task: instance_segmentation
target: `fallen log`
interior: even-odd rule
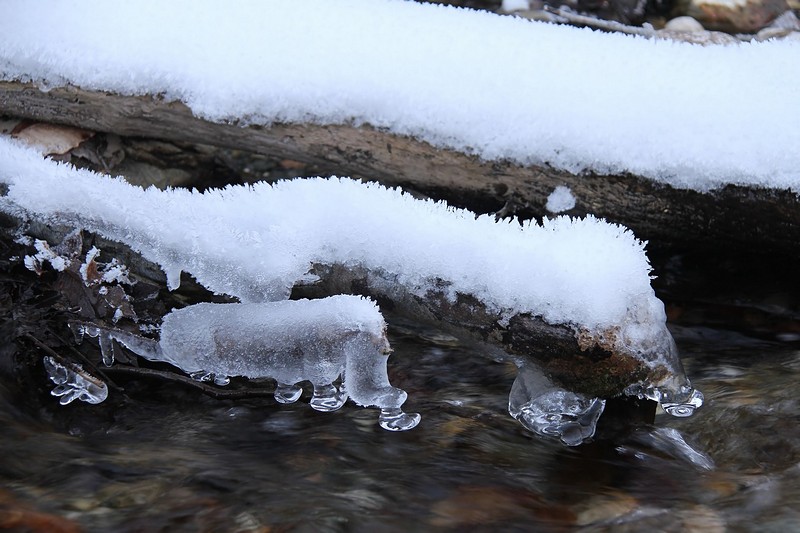
[[[641,393],[643,389],[635,387],[639,383],[673,387],[683,378],[677,351],[667,354],[668,348],[663,346],[665,362],[650,368],[642,358],[631,351],[593,341],[584,346],[573,328],[562,324],[549,324],[540,317],[525,313],[515,315],[506,323],[499,314],[471,295],[461,294],[454,300],[447,297],[444,290],[430,290],[423,296],[416,295],[394,282],[385,273],[340,265],[315,265],[311,272],[319,277],[319,281],[309,285],[295,286],[292,296],[317,298],[335,294],[358,294],[374,298],[384,311],[409,318],[421,323],[427,323],[461,337],[468,336],[485,343],[488,357],[507,359],[509,353],[520,365],[535,364],[559,384],[571,390],[593,397],[610,398],[629,392]]]
[[[576,175],[546,167],[523,166],[506,161],[485,161],[472,155],[434,147],[428,143],[362,125],[274,124],[268,127],[213,123],[194,116],[186,105],[154,96],[123,96],[66,86],[43,91],[32,83],[0,82],[0,115],[68,125],[123,136],[187,142],[244,150],[313,164],[328,173],[375,180],[388,185],[398,185],[481,212],[518,213],[534,217],[551,215],[544,206],[556,186],[568,186],[576,199],[576,206],[565,213],[580,216],[590,213],[627,226],[641,239],[685,246],[721,249],[753,249],[792,255],[800,241],[800,202],[793,191],[730,185],[708,193],[676,188],[632,175]]]
[[[294,287],[310,284],[322,296],[342,293],[365,294],[418,320],[426,320],[475,334],[482,340],[519,357],[518,365],[535,364],[565,388],[594,397],[612,397],[621,394],[645,395],[671,405],[673,397],[690,393],[673,340],[666,327],[663,306],[650,287],[649,266],[641,242],[625,229],[590,218],[580,221],[562,219],[543,225],[518,226],[412,198],[384,188],[345,179],[312,179],[207,192],[142,190],[127,183],[43,161],[35,151],[3,140],[0,181],[8,187],[0,198],[0,211],[33,222],[83,228],[127,245],[163,268],[169,289],[179,288],[181,271],[190,272],[206,289],[254,304],[286,299]],[[41,261],[51,260],[52,250],[39,244]],[[306,206],[309,212],[296,216],[296,205]]]

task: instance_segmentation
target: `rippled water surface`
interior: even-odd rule
[[[117,379],[124,392],[112,390],[109,401],[98,406],[75,403],[62,408],[51,395],[43,371],[37,384],[0,384],[2,438],[0,448],[0,527],[45,531],[398,531],[422,530],[515,531],[549,530],[783,531],[800,530],[800,423],[796,384],[800,375],[800,352],[788,328],[766,336],[725,330],[708,309],[714,305],[680,306],[677,296],[669,307],[676,339],[693,383],[705,393],[706,404],[693,418],[679,419],[657,413],[654,423],[631,423],[634,415],[605,413],[594,442],[574,449],[531,435],[506,413],[515,367],[486,359],[479,349],[417,324],[396,321],[389,334],[395,350],[390,360],[392,383],[409,391],[407,410],[422,413],[421,426],[406,433],[390,433],[377,427],[377,411],[349,404],[335,413],[316,413],[305,403],[278,405],[270,398],[232,401],[213,399],[181,386],[154,381]],[[741,324],[743,311],[730,318],[742,330]],[[686,445],[676,445],[675,435],[684,438]]]

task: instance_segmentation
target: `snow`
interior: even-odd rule
[[[366,124],[493,160],[510,160],[523,164],[546,164],[569,172],[630,173],[678,186],[705,191],[730,183],[780,187],[800,191],[800,42],[774,40],[729,46],[703,46],[602,33],[455,8],[388,0],[288,0],[221,2],[195,0],[116,2],[100,0],[78,2],[5,0],[0,25],[0,80],[35,80],[43,89],[65,84],[126,94],[155,94],[185,102],[196,115],[210,120],[252,124],[309,121],[322,124]]]
[[[244,303],[286,300],[293,285],[307,280],[311,264],[339,264],[383,273],[395,283],[420,296],[447,281],[450,298],[460,293],[473,295],[505,317],[528,312],[553,324],[567,324],[595,335],[622,326],[614,341],[628,349],[639,346],[645,351],[663,351],[664,309],[650,286],[649,267],[643,244],[626,229],[591,217],[582,220],[559,216],[541,224],[499,221],[428,200],[417,200],[399,190],[347,179],[305,179],[205,191],[142,189],[120,180],[44,159],[38,152],[0,136],[0,183],[7,183],[8,193],[0,199],[0,210],[23,217],[31,216],[42,222],[81,227],[127,244],[158,265],[177,283],[181,271],[189,272],[207,289],[237,297]]]
[[[529,0],[503,0],[501,4],[501,10],[508,12],[517,11],[521,11],[530,9],[530,4]]]
[[[545,207],[548,212],[555,214],[570,210],[576,206],[576,200],[569,188],[565,186],[557,186],[549,196],[548,196]]]

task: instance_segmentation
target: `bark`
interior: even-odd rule
[[[590,213],[630,227],[639,238],[662,243],[722,250],[742,249],[793,255],[800,241],[800,204],[796,194],[790,191],[731,186],[709,193],[681,190],[630,175],[575,175],[545,167],[523,166],[504,161],[486,161],[459,152],[435,148],[427,143],[365,126],[301,124],[277,124],[267,127],[212,123],[193,116],[189,108],[178,102],[168,102],[157,96],[130,97],[66,87],[42,91],[32,84],[0,82],[0,115],[57,123],[123,136],[196,143],[237,149],[305,162],[328,172],[380,181],[388,185],[399,185],[482,212],[501,211],[536,217],[548,215],[544,207],[548,196],[557,185],[570,186],[578,204],[566,214],[580,216]]]
[[[357,294],[375,298],[384,313],[401,315],[422,323],[428,323],[461,337],[476,339],[485,344],[486,357],[506,360],[510,356],[515,362],[536,365],[557,383],[570,390],[596,397],[609,398],[621,395],[629,387],[643,381],[656,386],[682,370],[660,366],[649,368],[637,355],[622,348],[604,347],[599,342],[581,343],[575,330],[567,326],[549,324],[540,318],[526,314],[515,315],[506,324],[501,320],[501,316],[472,295],[459,293],[454,302],[445,295],[446,282],[442,282],[441,290],[435,288],[427,291],[424,296],[412,294],[384,273],[351,266],[335,265],[315,265],[311,272],[320,277],[319,281],[311,285],[294,287],[293,297],[322,297],[333,294]]]

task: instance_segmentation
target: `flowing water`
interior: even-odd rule
[[[797,387],[800,365],[791,289],[771,277],[743,283],[741,270],[722,281],[714,271],[700,276],[672,256],[657,266],[659,291],[667,301],[674,334],[690,378],[705,393],[706,403],[692,418],[679,419],[657,412],[654,422],[620,423],[627,415],[604,414],[593,443],[572,448],[530,434],[506,413],[515,367],[485,358],[478,348],[418,324],[395,320],[389,334],[395,351],[390,360],[391,381],[409,393],[406,409],[423,415],[419,427],[401,434],[384,431],[377,424],[377,411],[349,404],[334,413],[318,413],[307,406],[308,390],[298,404],[279,405],[270,397],[242,400],[216,400],[187,387],[144,379],[115,381],[126,390],[110,390],[109,400],[98,406],[76,402],[60,407],[42,370],[34,383],[0,382],[0,528],[24,531],[513,531],[748,531],[800,531],[800,431]]]

